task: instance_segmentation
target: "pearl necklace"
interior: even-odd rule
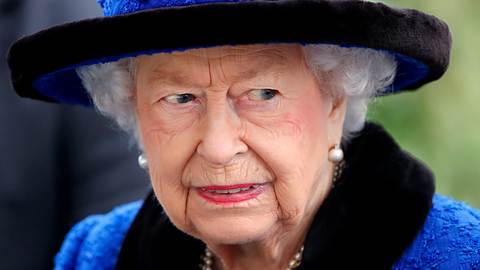
[[[202,262],[200,265],[200,269],[203,270],[212,270],[213,264],[213,255],[211,251],[207,248],[206,247],[204,255],[202,257]],[[286,270],[292,270],[296,268],[301,264],[302,260],[303,252],[304,248],[303,245],[300,249],[293,257],[289,262],[287,267]]]
[[[207,248],[205,248],[205,250],[204,255],[201,256],[202,262],[200,265],[200,269],[203,270],[212,270],[213,264],[213,255],[211,251]],[[286,270],[292,270],[296,268],[301,265],[303,255],[304,247],[303,245],[300,249],[293,257],[289,262],[287,267]],[[334,188],[337,181],[341,175],[345,166],[345,162],[343,160],[336,164],[336,165],[334,169],[333,178],[332,188]]]

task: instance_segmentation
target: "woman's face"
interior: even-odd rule
[[[305,62],[301,47],[296,45],[251,45],[190,50],[183,52],[139,57],[136,78],[136,106],[141,136],[148,162],[153,189],[162,206],[173,223],[183,231],[207,242],[233,244],[262,240],[309,221],[330,189],[332,164],[326,159],[329,148],[340,141],[345,103],[333,103],[332,99],[322,93],[322,84],[317,81]]]

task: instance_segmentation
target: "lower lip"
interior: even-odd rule
[[[251,188],[247,190],[236,193],[230,194],[221,194],[207,191],[210,190],[224,190],[251,186],[252,184],[247,184],[243,185],[238,185],[230,187],[224,186],[220,187],[216,187],[196,188],[197,192],[201,197],[210,202],[217,204],[227,204],[238,203],[246,201],[253,199],[257,197],[262,193],[263,193],[265,189],[264,185],[261,185],[255,188]]]

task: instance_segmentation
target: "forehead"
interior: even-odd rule
[[[279,60],[283,60],[297,56],[297,55],[300,50],[300,45],[285,45],[275,44],[273,45],[251,45],[229,46],[225,46],[209,48],[194,49],[185,51],[186,52],[171,54],[174,55],[182,55],[201,58],[206,59],[218,59],[232,57],[254,57],[259,56],[275,58]]]
[[[151,71],[158,74],[167,75],[180,72],[195,72],[208,67],[213,63],[221,64],[223,68],[231,71],[233,70],[242,71],[254,69],[259,70],[264,70],[276,68],[288,67],[295,63],[303,61],[303,53],[300,45],[243,45],[239,46],[226,46],[209,48],[193,49],[181,52],[167,53],[139,57],[137,64],[139,69]]]

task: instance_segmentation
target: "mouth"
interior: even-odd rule
[[[228,204],[237,203],[253,199],[257,197],[264,192],[266,184],[250,183],[242,184],[223,186],[208,186],[196,188],[197,192],[201,197],[210,202],[217,204]]]

